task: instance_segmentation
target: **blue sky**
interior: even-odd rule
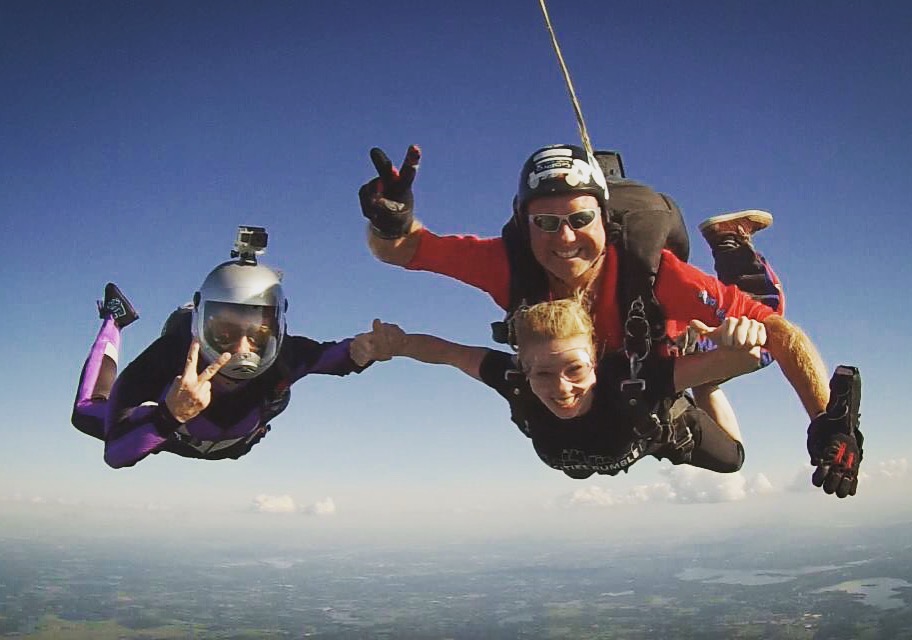
[[[544,531],[562,519],[611,519],[618,511],[646,526],[644,501],[696,521],[706,508],[676,504],[703,500],[739,519],[777,503],[770,495],[802,501],[796,515],[886,513],[908,502],[896,489],[912,450],[908,419],[901,409],[909,381],[905,294],[910,278],[907,211],[912,129],[907,114],[912,97],[912,8],[895,2],[663,3],[552,2],[551,13],[595,146],[622,150],[628,173],[675,197],[692,231],[692,263],[711,269],[711,258],[695,227],[706,215],[741,208],[767,208],[777,220],[757,241],[774,263],[788,292],[788,316],[811,334],[828,364],[857,363],[864,376],[865,477],[853,505],[814,493],[787,492],[805,463],[805,415],[775,367],[727,385],[746,439],[747,464],[737,477],[698,476],[646,460],[624,477],[575,482],[541,464],[496,394],[452,370],[405,361],[378,365],[356,379],[307,378],[294,387],[292,403],[264,442],[239,463],[203,463],[162,455],[118,472],[104,466],[101,446],[68,425],[79,370],[98,326],[93,304],[109,279],[121,284],[143,316],[125,332],[122,360],[128,362],[156,337],[169,310],[190,298],[208,270],[227,257],[238,224],[260,224],[270,229],[269,263],[286,271],[290,331],[326,341],[367,330],[373,316],[468,343],[489,344],[488,323],[501,315],[486,295],[442,278],[384,266],[370,256],[355,192],[371,175],[368,149],[380,145],[397,161],[411,142],[425,151],[415,189],[418,215],[434,231],[496,235],[508,215],[521,161],[537,146],[577,139],[576,125],[536,2],[209,2],[0,2],[0,212],[8,232],[3,264],[7,366],[0,372],[6,416],[0,425],[0,515],[31,505],[93,514],[202,511],[247,518],[253,510],[321,513],[306,526],[351,529],[388,519],[390,530],[451,522],[492,532],[515,516]]]

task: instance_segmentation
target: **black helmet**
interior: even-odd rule
[[[524,164],[520,175],[517,193],[514,199],[514,213],[518,216],[524,213],[528,202],[536,198],[554,194],[571,193],[592,195],[597,198],[604,215],[606,214],[608,193],[605,177],[596,159],[589,156],[583,148],[574,145],[558,144],[540,148],[531,155]]]

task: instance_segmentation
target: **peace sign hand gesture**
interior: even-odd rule
[[[370,157],[378,175],[360,188],[359,197],[363,215],[370,220],[373,233],[382,239],[397,239],[409,234],[413,221],[414,198],[411,187],[417,172],[421,154],[420,149],[415,145],[411,145],[408,149],[401,168],[396,169],[385,153],[380,148],[371,148]]]
[[[198,340],[194,339],[190,346],[183,374],[176,377],[171,386],[166,396],[165,403],[170,412],[178,422],[185,423],[197,416],[208,407],[211,401],[211,380],[218,372],[231,358],[231,353],[224,353],[199,374],[197,372],[200,345]]]

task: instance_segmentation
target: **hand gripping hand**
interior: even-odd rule
[[[384,239],[396,239],[404,237],[410,230],[413,220],[414,199],[411,187],[420,162],[420,149],[414,144],[408,148],[402,167],[397,170],[384,152],[378,148],[371,148],[370,156],[378,175],[359,189],[359,199],[363,215],[370,220],[372,232],[377,236]]]
[[[761,322],[745,317],[726,317],[718,327],[711,327],[697,319],[691,320],[690,325],[700,336],[709,339],[719,347],[725,349],[750,351],[766,344],[766,328]]]
[[[353,361],[361,367],[372,361],[387,361],[401,353],[405,343],[405,334],[401,328],[394,324],[383,323],[378,319],[373,319],[372,331],[368,333],[358,334],[352,342],[350,349],[350,354]]]
[[[835,494],[840,498],[856,494],[859,466],[862,459],[863,436],[859,429],[859,413],[861,394],[861,378],[857,367],[839,366],[830,381],[830,398],[825,412],[813,420],[808,429],[807,446],[812,465],[817,467],[812,477],[812,484],[822,488],[828,494]]]

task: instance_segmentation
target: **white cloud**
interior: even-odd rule
[[[578,489],[567,497],[565,504],[572,507],[583,506],[608,507],[610,506],[638,504],[649,502],[662,502],[668,500],[670,487],[664,482],[651,485],[638,485],[624,492],[617,492],[594,485]]]
[[[255,512],[262,513],[293,513],[296,509],[294,501],[289,495],[273,496],[260,494],[254,498],[252,507]]]
[[[876,482],[884,479],[891,480],[903,479],[909,476],[909,467],[907,458],[903,457],[878,462],[876,467],[863,463],[859,471],[859,481],[863,486],[869,482]],[[801,469],[796,471],[791,481],[785,483],[786,491],[803,493],[819,491],[820,489],[814,486],[810,480],[816,468],[810,465],[803,465]]]
[[[305,514],[319,516],[333,515],[336,511],[336,506],[333,499],[331,497],[327,497],[322,500],[319,500],[313,504],[305,507],[302,510]]]
[[[571,506],[611,506],[620,503],[618,498],[610,491],[594,485],[592,485],[574,491],[568,498],[568,504]]]
[[[791,481],[785,483],[785,489],[790,492],[801,493],[808,493],[820,490],[812,484],[811,479],[815,467],[808,465],[803,465],[800,470],[795,473]]]
[[[750,496],[766,494],[776,490],[767,477],[761,473],[748,479],[742,473],[720,474],[689,466],[676,466],[662,469],[661,473],[668,479],[664,482],[635,486],[623,492],[618,492],[593,485],[576,490],[562,501],[566,507],[606,507],[660,502],[690,504],[731,502],[743,500]]]
[[[662,473],[668,477],[672,492],[670,501],[680,503],[710,503],[729,502],[742,500],[748,495],[747,488],[747,481],[743,474],[739,472],[730,474],[719,474],[688,466],[663,468]]]
[[[774,486],[764,473],[758,473],[748,481],[748,493],[752,495],[762,495],[772,493],[776,491]]]
[[[890,479],[901,479],[906,477],[908,473],[908,463],[906,458],[900,458],[880,462],[878,466],[878,471],[880,476]]]
[[[667,483],[657,483],[649,485],[639,485],[631,489],[629,493],[630,503],[635,504],[649,502],[667,502],[672,500],[674,495],[672,487]]]

